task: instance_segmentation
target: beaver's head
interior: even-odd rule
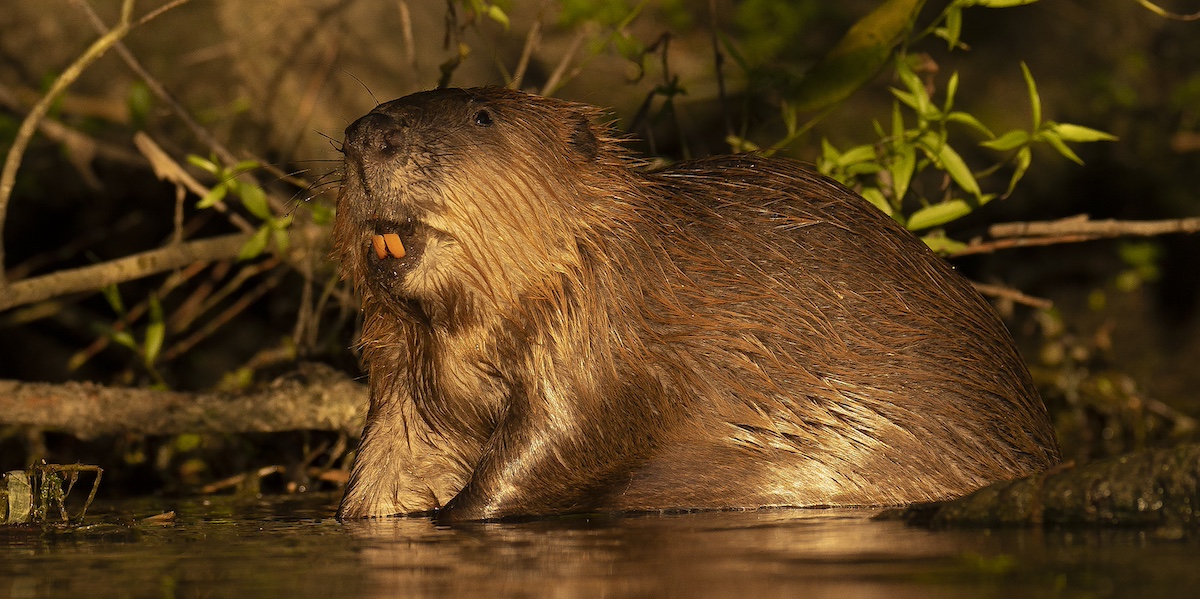
[[[589,183],[607,177],[599,170],[614,165],[615,142],[593,124],[595,108],[499,88],[424,91],[379,106],[350,125],[345,131],[343,185],[338,199],[335,238],[343,272],[368,298],[403,312],[420,306],[425,318],[450,317],[460,310],[503,310],[523,296],[538,293],[537,285],[578,264],[578,237],[605,198]]]

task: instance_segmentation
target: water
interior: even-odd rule
[[[341,524],[332,518],[336,496],[312,495],[247,502],[221,498],[97,505],[82,528],[47,532],[26,528],[0,528],[0,598],[71,597],[482,597],[854,597],[1190,597],[1200,586],[1200,541],[1158,540],[1152,532],[1129,530],[1053,532],[980,530],[933,532],[873,519],[870,510],[772,510],[755,512],[660,515],[619,518],[573,518],[513,524],[480,524],[445,529],[425,519],[388,519]],[[177,512],[173,522],[160,524],[138,521],[165,509]]]

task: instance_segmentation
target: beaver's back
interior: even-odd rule
[[[638,209],[638,235],[661,240],[638,259],[646,266],[638,293],[649,300],[643,317],[656,363],[674,365],[665,385],[692,406],[693,424],[656,452],[618,501],[629,507],[658,503],[662,492],[683,495],[682,504],[704,506],[893,504],[955,496],[992,481],[1034,472],[1058,461],[1058,451],[1043,405],[1004,325],[971,286],[916,238],[859,197],[792,161],[736,156],[686,162],[648,176],[648,201]]]

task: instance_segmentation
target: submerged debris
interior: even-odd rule
[[[63,523],[73,520],[66,507],[66,499],[73,489],[81,472],[93,472],[95,476],[90,493],[75,519],[79,523],[94,500],[104,470],[98,466],[81,464],[68,465],[52,464],[40,464],[25,470],[16,470],[5,473],[0,478],[0,524],[46,523],[55,507]]]

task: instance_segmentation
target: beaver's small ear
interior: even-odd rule
[[[580,115],[574,118],[574,127],[571,134],[570,143],[573,149],[583,156],[585,160],[590,161],[595,159],[599,150],[599,142],[594,132],[589,118],[583,115]]]

